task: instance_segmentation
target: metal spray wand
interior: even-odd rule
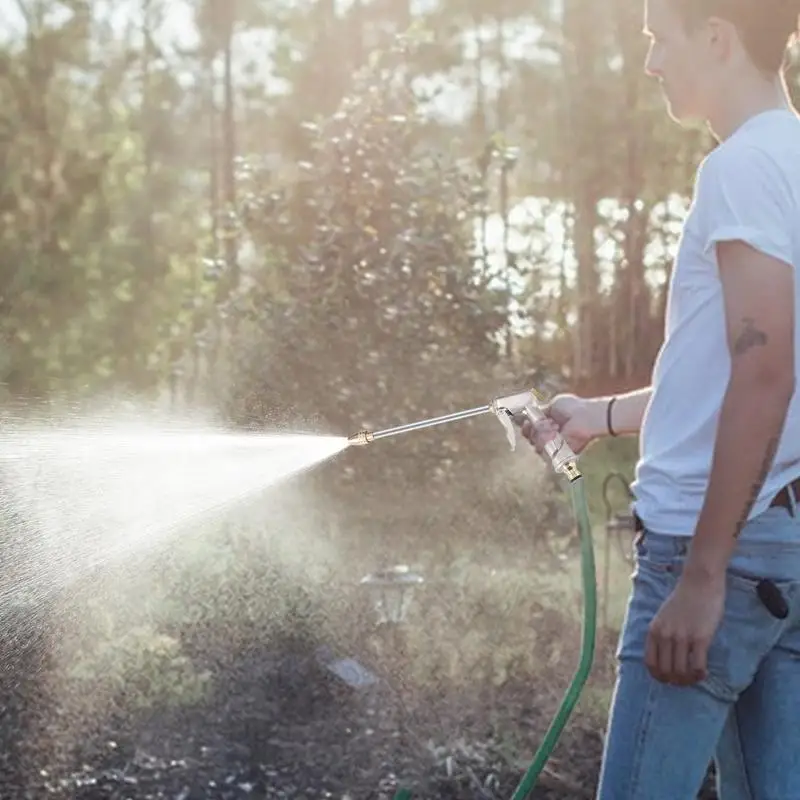
[[[521,415],[527,416],[534,423],[545,419],[546,415],[542,409],[542,400],[534,390],[527,390],[515,394],[496,398],[487,405],[448,414],[377,431],[361,431],[349,437],[348,441],[353,445],[366,445],[378,440],[426,428],[463,420],[487,414],[494,413],[503,426],[512,450],[517,446],[513,420]],[[571,482],[582,476],[577,466],[577,457],[559,433],[544,446],[555,471],[565,474]]]
[[[568,478],[573,508],[580,535],[584,609],[581,651],[578,667],[559,707],[530,765],[511,798],[517,800],[528,798],[577,703],[592,668],[596,638],[597,592],[593,540],[582,474],[577,465],[577,457],[561,435],[557,434],[544,448],[554,469]],[[503,425],[512,450],[517,445],[513,421],[523,414],[535,423],[546,418],[540,396],[532,389],[496,399],[487,405],[378,431],[362,431],[349,437],[350,444],[360,446],[385,438],[487,414],[494,413]],[[393,800],[410,800],[411,792],[407,789],[399,789]]]

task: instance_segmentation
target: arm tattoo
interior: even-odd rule
[[[744,328],[734,343],[734,354],[741,355],[751,348],[759,346],[765,346],[768,341],[768,335],[755,326],[755,321],[751,318],[747,317],[743,319]]]
[[[756,501],[771,468],[780,442],[780,437],[776,436],[769,441],[766,448],[758,477],[752,485],[750,495],[742,514],[734,530],[734,537],[738,538],[747,522],[748,517],[751,510]]]

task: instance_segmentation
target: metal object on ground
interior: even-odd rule
[[[351,658],[341,658],[325,664],[325,668],[353,689],[362,689],[376,684],[380,681],[374,674],[356,660]]]
[[[617,542],[621,556],[626,563],[633,565],[633,558],[632,545],[636,530],[636,522],[633,513],[615,513],[608,520],[606,524],[606,529],[609,537],[613,536]]]
[[[379,624],[387,623],[397,625],[401,624],[405,620],[415,587],[425,582],[424,578],[420,575],[411,571],[407,565],[397,565],[390,568],[373,573],[362,578],[360,583],[372,591],[376,609],[379,616]]]
[[[323,645],[316,649],[315,654],[316,660],[319,665],[351,688],[358,690],[373,686],[380,682],[378,677],[354,658],[349,657],[337,658],[329,646]]]
[[[609,488],[613,480],[618,480],[629,500],[633,501],[633,495],[625,476],[618,472],[610,472],[604,479],[601,492],[606,514],[603,578],[602,599],[602,624],[604,630],[608,628],[608,601],[610,586],[611,544],[612,537],[616,542],[621,556],[626,563],[632,564],[632,543],[635,530],[635,520],[632,513],[614,513],[609,496]]]

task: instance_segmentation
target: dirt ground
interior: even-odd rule
[[[502,719],[482,706],[485,696],[418,697],[406,704],[386,681],[356,691],[331,675],[315,652],[298,650],[279,653],[257,648],[224,663],[207,663],[216,673],[215,692],[202,703],[192,707],[141,714],[112,713],[95,720],[91,728],[72,719],[70,706],[47,689],[45,655],[29,654],[26,664],[17,659],[14,679],[6,669],[0,725],[4,741],[0,796],[11,800],[231,800],[263,798],[358,800],[392,799],[398,786],[411,787],[417,800],[498,800],[511,797],[526,764],[513,762],[511,738],[532,754],[548,720],[537,706],[537,692],[529,686],[506,686],[491,698],[492,708],[504,708]],[[531,797],[579,800],[592,797],[602,747],[601,735],[578,718],[571,723]]]

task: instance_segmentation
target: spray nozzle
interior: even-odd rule
[[[373,441],[373,433],[367,430],[362,430],[348,437],[348,444],[351,445],[361,446],[366,445]]]

